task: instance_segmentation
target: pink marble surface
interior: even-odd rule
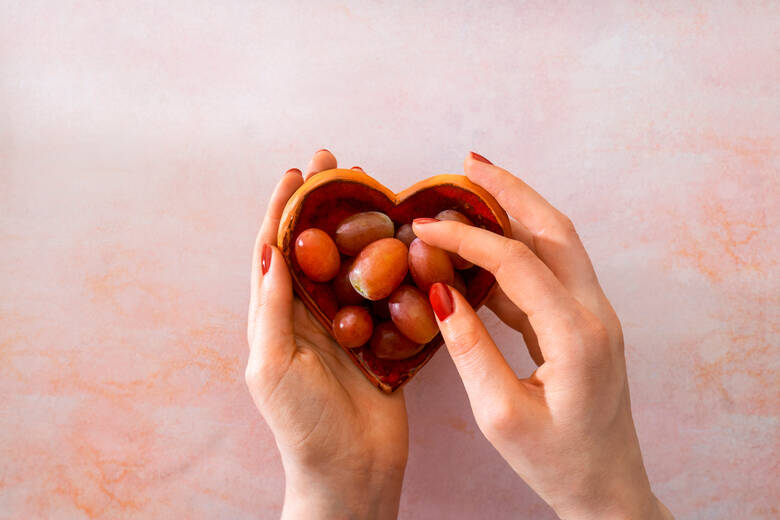
[[[0,3],[0,518],[276,518],[282,504],[283,474],[272,437],[253,406],[243,383],[250,250],[270,190],[285,168],[304,165],[313,151],[326,145],[348,166],[359,164],[395,190],[434,173],[459,172],[463,155],[471,148],[519,173],[573,218],[624,324],[635,417],[651,480],[658,495],[682,518],[775,518],[779,515],[780,272],[778,268],[780,169],[780,4],[776,2],[671,2],[603,3],[499,2],[489,7],[463,2],[437,2],[409,8],[318,2],[270,6],[252,2],[42,2],[26,0]],[[520,481],[478,433],[450,358],[442,351],[406,389],[411,427],[411,449],[400,518],[553,518],[548,508]],[[482,311],[518,374],[533,368],[517,337]]]

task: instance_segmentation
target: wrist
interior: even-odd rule
[[[595,515],[587,518],[597,518],[611,520],[675,520],[669,511],[651,491],[647,496],[642,499],[631,502],[627,501],[622,503],[617,503],[607,508],[603,509]]]
[[[558,512],[560,518],[567,520],[588,520],[592,519],[607,520],[669,520],[674,518],[669,511],[652,492],[649,485],[627,486],[614,490],[610,495],[603,496],[598,500],[593,500],[588,504],[583,504],[578,508],[572,508],[565,512]]]
[[[560,518],[581,520],[600,519],[609,520],[638,519],[642,520],[671,519],[672,515],[653,493],[644,465],[639,444],[629,412],[613,431],[619,436],[603,445],[610,447],[607,451],[597,452],[596,462],[586,465],[593,471],[586,471],[579,478],[575,477],[567,487],[570,492],[563,495],[559,501],[553,500],[549,502]]]
[[[586,480],[573,488],[580,490],[558,504],[551,504],[562,519],[588,520],[592,519],[615,520],[632,519],[651,520],[672,518],[661,513],[666,510],[652,491],[644,466],[638,444],[638,442],[626,447],[625,451],[614,453],[614,466],[608,471],[588,475]]]
[[[399,506],[403,475],[403,469],[379,468],[369,465],[358,468],[346,468],[342,467],[329,469],[295,467],[285,464],[285,495],[282,519],[370,518],[375,519],[396,518]]]

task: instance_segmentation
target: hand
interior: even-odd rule
[[[621,324],[601,288],[585,250],[570,220],[523,182],[473,153],[464,163],[466,176],[492,193],[517,223],[512,227],[515,240],[452,221],[414,223],[414,233],[426,243],[454,252],[494,274],[500,289],[488,304],[499,317],[522,333],[530,354],[539,367],[530,377],[518,380],[469,303],[454,289],[440,283],[429,293],[446,345],[462,379],[479,428],[510,465],[562,518],[672,518],[667,509],[653,496],[644,467],[630,409]]]
[[[396,518],[402,482],[408,453],[408,424],[404,398],[401,390],[387,396],[372,385],[292,292],[291,277],[284,259],[275,244],[282,211],[289,197],[304,181],[300,171],[294,168],[285,173],[271,198],[265,219],[255,245],[248,324],[249,359],[246,371],[246,381],[257,408],[270,426],[281,454],[286,478],[283,518]],[[314,155],[306,177],[336,166],[336,160],[330,152],[322,150]]]

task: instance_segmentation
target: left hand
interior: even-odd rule
[[[293,294],[291,277],[283,256],[275,246],[280,219],[287,200],[304,181],[301,171],[293,169],[285,173],[275,190],[255,245],[251,279],[251,296],[248,320],[249,361],[246,370],[246,381],[257,408],[270,426],[281,454],[286,478],[283,518],[331,518],[335,517],[396,518],[404,471],[408,454],[408,422],[402,389],[388,396],[373,386],[330,335]],[[318,172],[336,167],[336,158],[325,149],[315,153],[305,178]]]

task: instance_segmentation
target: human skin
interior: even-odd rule
[[[377,391],[299,300],[293,297],[290,274],[279,250],[274,247],[282,211],[289,197],[305,181],[300,171],[294,168],[284,174],[273,195],[255,245],[248,324],[249,359],[246,371],[246,381],[255,403],[271,429],[280,452],[285,473],[285,496],[282,519],[353,518],[396,518],[408,451],[408,425],[403,391],[388,395]],[[336,167],[336,159],[329,151],[323,150],[316,153],[306,172],[306,179],[320,171]]]
[[[672,518],[670,511],[654,496],[646,474],[631,412],[621,324],[600,286],[591,263],[571,221],[524,182],[472,152],[463,163],[467,177],[491,192],[516,221],[512,227],[515,240],[457,222],[422,219],[414,222],[413,230],[422,241],[455,253],[493,273],[501,290],[487,303],[499,317],[522,333],[530,354],[539,367],[529,378],[517,378],[471,306],[454,288],[437,283],[429,293],[445,343],[461,377],[479,428],[506,461],[563,519]]]
[[[518,379],[468,303],[455,289],[437,283],[429,293],[447,348],[462,379],[480,430],[512,467],[562,518],[673,518],[652,492],[643,464],[631,414],[620,323],[598,283],[595,272],[571,222],[519,179],[472,153],[463,164],[468,177],[491,192],[517,222],[513,222],[514,240],[457,222],[415,221],[414,231],[421,240],[455,253],[495,274],[499,286],[487,304],[503,321],[521,332],[531,356],[539,367],[530,378]],[[248,330],[250,354],[245,377],[254,401],[273,432],[282,457],[286,479],[283,518],[395,518],[408,451],[408,425],[402,390],[389,395],[377,391],[292,293],[289,270],[274,244],[284,203],[305,179],[297,169],[286,172],[274,193],[255,246]],[[306,177],[337,166],[335,158],[327,151],[319,151],[310,162]]]

